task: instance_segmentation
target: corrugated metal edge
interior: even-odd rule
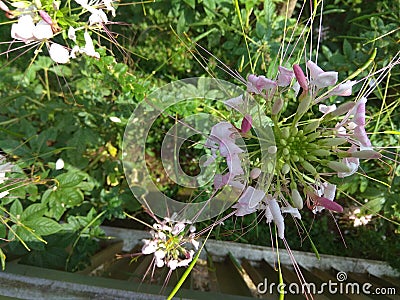
[[[369,273],[379,277],[383,276],[396,277],[400,276],[400,273],[394,269],[385,262],[373,260],[347,257],[341,257],[330,255],[320,254],[320,260],[317,259],[314,253],[302,252],[293,250],[292,252],[298,264],[308,269],[315,268],[326,270],[333,268],[345,272]],[[209,254],[222,257],[230,253],[235,257],[239,259],[244,258],[251,261],[255,261],[263,259],[271,263],[277,260],[276,253],[273,248],[225,241],[208,240],[206,246]],[[104,226],[103,228],[107,235],[124,240],[123,251],[129,251],[143,239],[150,237],[149,233],[145,231],[130,229],[108,227]],[[282,264],[292,265],[289,255],[285,249],[281,249],[279,255]],[[200,257],[205,258],[205,256]]]

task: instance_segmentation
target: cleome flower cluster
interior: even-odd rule
[[[171,270],[174,270],[179,267],[187,267],[192,260],[195,252],[199,248],[199,243],[195,238],[195,228],[194,226],[184,222],[174,221],[166,217],[164,220],[153,224],[153,228],[150,232],[152,238],[143,240],[144,244],[142,248],[142,254],[146,255],[150,254],[154,254],[154,262],[156,266],[160,268],[166,266]],[[188,250],[188,245],[185,244],[191,244],[193,249]]]
[[[355,102],[351,101],[338,105],[326,105],[321,102],[332,96],[350,96],[355,81],[347,81],[337,84],[338,72],[324,71],[314,62],[308,61],[306,65],[308,71],[306,76],[300,66],[296,64],[290,69],[280,66],[277,78],[273,80],[263,76],[249,75],[247,80],[242,79],[247,88],[247,93],[235,98],[224,101],[228,108],[236,110],[244,116],[240,130],[231,123],[224,121],[213,126],[204,147],[211,149],[212,156],[204,163],[209,166],[219,155],[226,160],[227,172],[223,174],[216,174],[214,180],[215,191],[226,186],[239,189],[242,194],[233,206],[236,216],[242,216],[256,212],[263,214],[267,223],[275,222],[279,238],[284,239],[284,214],[290,214],[295,218],[301,219],[300,211],[305,203],[314,214],[326,210],[342,213],[343,207],[335,201],[336,185],[328,183],[328,176],[348,177],[357,172],[361,159],[375,159],[381,157],[380,153],[374,151],[365,129],[365,110],[367,99],[361,96]],[[275,145],[268,148],[268,155],[276,155],[276,162],[273,168],[267,171],[258,153],[250,154],[250,171],[245,175],[242,156],[244,151],[236,142],[239,137],[245,137],[252,146],[257,138],[251,134],[252,120],[258,116],[249,106],[248,97],[253,97],[265,104],[265,108],[275,139]],[[287,95],[292,89],[297,95],[296,101]],[[266,178],[270,178],[271,185],[262,184]]]
[[[71,59],[76,58],[77,54],[82,54],[100,59],[100,55],[96,50],[90,32],[93,31],[102,31],[105,24],[109,23],[106,12],[115,16],[115,8],[113,7],[112,0],[78,0],[67,2],[61,8],[61,1],[47,1],[43,0],[25,1],[11,1],[8,6],[4,1],[0,0],[0,9],[3,10],[8,18],[17,20],[12,24],[11,31],[11,36],[15,42],[20,42],[27,45],[36,44],[46,45],[49,55],[54,62],[62,64],[68,63]],[[54,40],[63,40],[67,45],[62,45]],[[87,20],[82,20],[82,16],[87,17]],[[9,6],[15,8],[12,11]]]

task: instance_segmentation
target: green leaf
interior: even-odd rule
[[[69,188],[77,186],[77,185],[83,181],[83,176],[75,173],[69,172],[60,175],[56,177],[57,182],[58,181],[61,188]]]
[[[379,212],[380,211],[385,200],[384,198],[375,198],[377,199],[370,200],[365,204],[362,206],[361,211],[362,214],[375,214]]]
[[[21,203],[17,198],[17,201],[16,199],[12,205],[11,204],[10,212],[11,216],[16,218],[19,219],[23,212],[23,208]],[[16,221],[15,219],[14,222]]]
[[[192,9],[195,9],[196,1],[194,0],[184,0],[185,3],[189,5]]]
[[[43,204],[39,203],[34,203],[27,207],[23,212],[21,216],[21,220],[22,222],[27,221],[38,218],[43,216],[44,212],[46,211],[46,207]]]
[[[58,196],[63,204],[64,202],[66,206],[69,207],[73,207],[78,205],[83,202],[84,198],[84,196],[82,192],[78,189],[69,188],[67,189],[63,189],[59,191],[60,195]]]
[[[44,236],[56,233],[62,229],[62,226],[57,222],[49,218],[45,217],[41,217],[27,222],[24,224],[33,230],[34,230],[35,234],[42,236]]]
[[[347,40],[346,38],[343,43],[343,52],[346,57],[348,60],[352,60],[354,57],[351,45]]]

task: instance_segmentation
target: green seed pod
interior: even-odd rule
[[[292,189],[291,194],[293,203],[295,208],[302,209],[303,207],[303,200],[298,190],[296,189]]]
[[[321,134],[320,132],[316,132],[312,133],[308,135],[307,136],[307,140],[308,142],[312,142],[318,138]]]
[[[298,106],[295,116],[295,121],[297,124],[297,121],[301,119],[301,118],[307,111],[310,107],[310,106],[312,99],[311,95],[306,95],[301,101]]]
[[[334,146],[338,146],[343,144],[347,142],[347,139],[345,138],[324,138],[326,139],[319,140],[320,144],[325,146],[329,146],[333,147]]]
[[[304,128],[304,132],[307,133],[315,131],[319,126],[320,124],[320,120],[318,119],[314,120],[311,123],[307,124]]]
[[[307,147],[308,145],[308,150],[311,151],[315,149],[318,149],[320,146],[316,144],[308,144]]]
[[[315,168],[308,162],[306,161],[302,161],[301,164],[305,170],[309,172],[313,175],[317,174],[317,172]]]
[[[346,173],[350,172],[350,168],[345,164],[340,162],[331,161],[327,163],[326,166],[337,172],[342,173]]]
[[[374,159],[381,158],[382,156],[381,154],[373,150],[362,150],[360,151],[352,152],[351,155],[351,157],[354,157],[364,159]]]
[[[331,155],[331,152],[329,150],[323,149],[318,149],[314,150],[311,152],[313,155],[320,156],[327,156]]]
[[[329,114],[330,115],[334,117],[339,116],[343,114],[348,112],[349,111],[355,106],[355,102],[347,102],[341,105],[334,111]]]
[[[313,155],[308,155],[307,158],[308,161],[312,161],[319,162],[320,160],[320,159]]]

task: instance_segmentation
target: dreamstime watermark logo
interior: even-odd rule
[[[176,220],[182,220],[201,221],[210,219],[222,213],[236,202],[240,195],[240,191],[227,185],[221,190],[206,201],[195,203],[185,203],[171,198],[158,189],[153,180],[151,172],[146,163],[146,142],[151,136],[151,128],[159,118],[173,118],[169,112],[171,108],[177,105],[192,105],[202,99],[213,102],[214,113],[197,113],[176,121],[172,127],[166,130],[161,147],[161,157],[163,169],[169,180],[183,188],[198,189],[213,184],[213,180],[217,170],[211,166],[204,167],[203,164],[209,156],[205,154],[201,157],[196,158],[201,170],[195,177],[186,174],[180,164],[180,155],[186,155],[185,142],[190,142],[194,136],[202,136],[204,141],[210,136],[211,128],[219,122],[225,121],[215,113],[217,107],[226,106],[225,101],[240,97],[245,105],[242,109],[233,109],[235,114],[240,114],[242,119],[246,114],[257,115],[253,120],[252,128],[258,137],[263,171],[267,173],[274,169],[275,161],[275,154],[268,153],[268,148],[275,145],[275,140],[267,118],[263,113],[264,109],[243,89],[226,81],[210,78],[191,78],[173,82],[157,90],[146,97],[137,107],[131,116],[125,131],[123,143],[123,162],[125,174],[131,190],[137,199],[146,207],[159,217],[169,217],[174,215]],[[245,142],[239,138],[234,142],[242,148],[241,158],[242,166],[249,160]],[[270,182],[264,180],[262,188],[267,189]]]
[[[341,271],[336,274],[337,283],[331,280],[318,284],[310,282],[301,284],[297,283],[284,284],[269,283],[265,277],[264,282],[260,282],[257,286],[257,292],[260,294],[271,294],[275,293],[292,294],[312,294],[316,295],[321,294],[329,294],[334,295],[338,294],[345,295],[357,295],[361,294],[368,295],[396,295],[397,291],[395,287],[374,287],[373,284],[367,282],[363,283],[355,282],[347,282],[347,273]]]

